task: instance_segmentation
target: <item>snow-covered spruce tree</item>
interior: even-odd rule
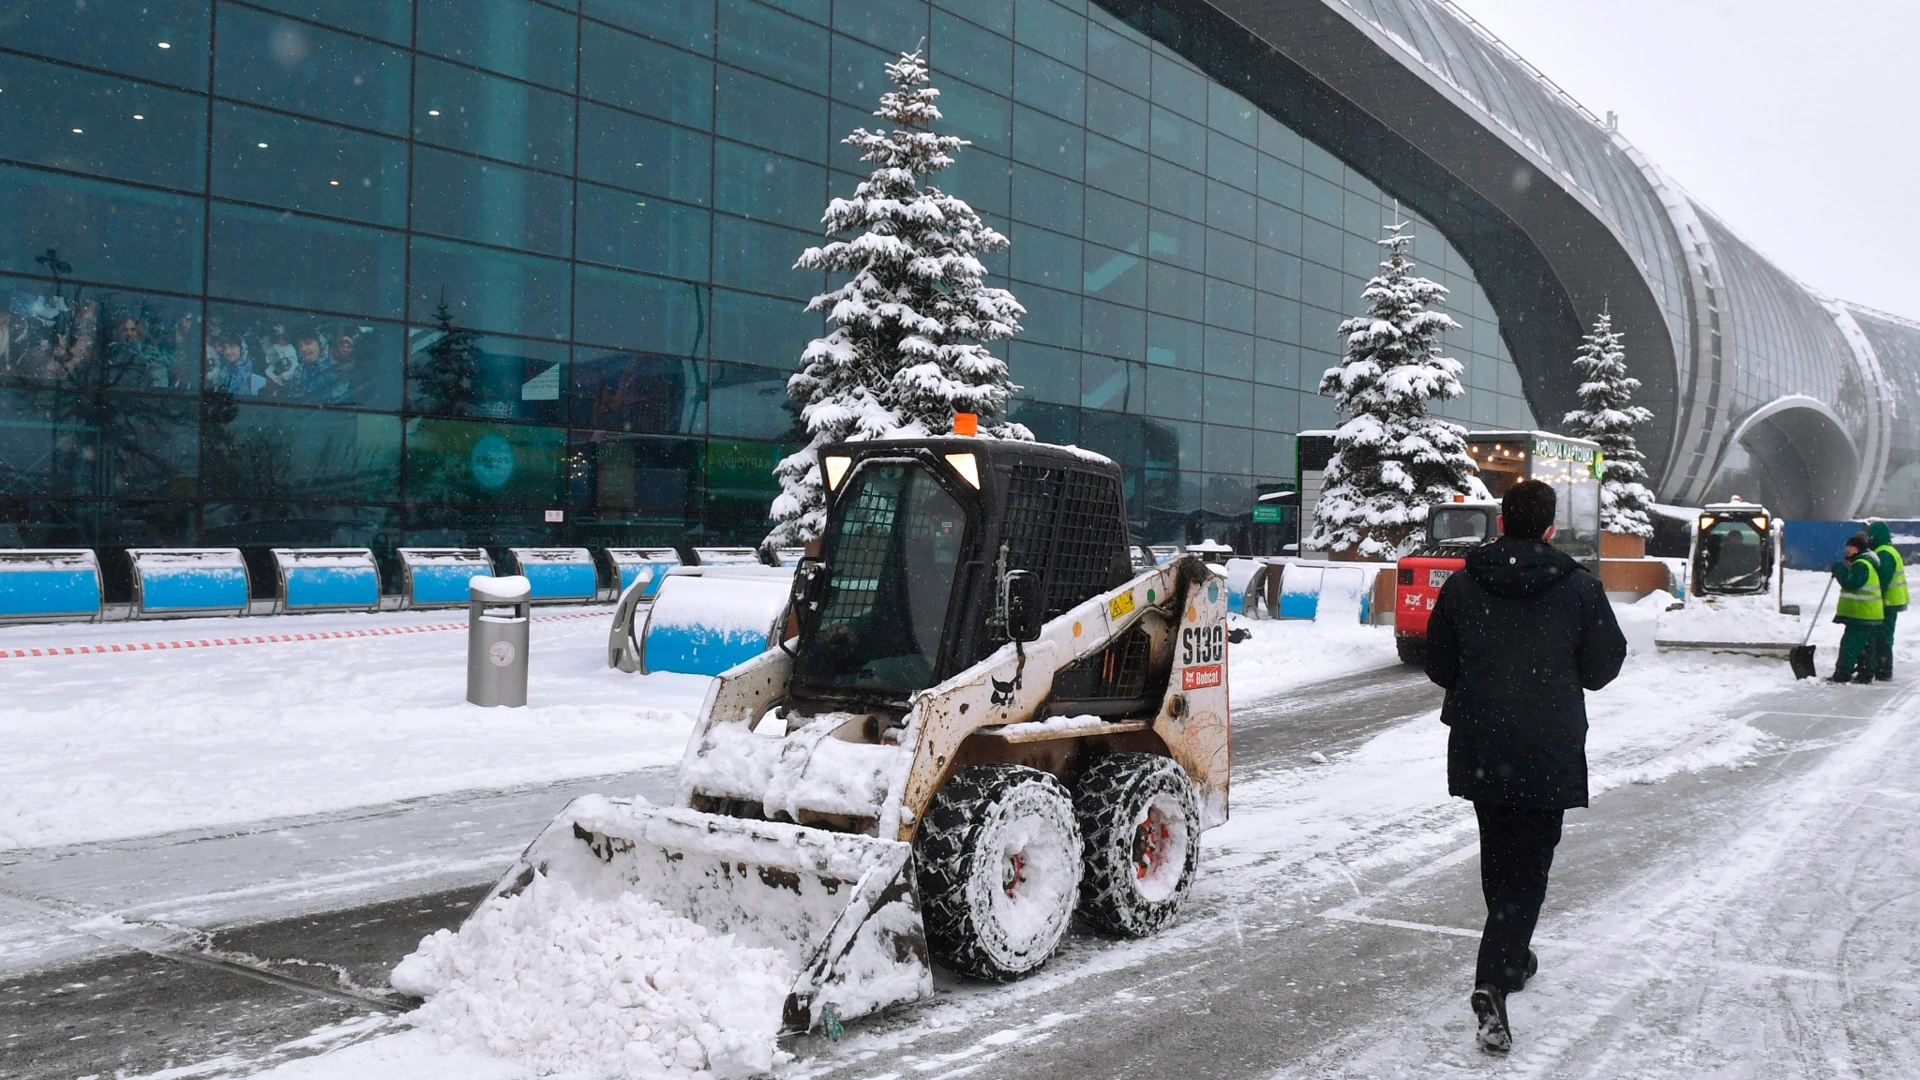
[[[894,88],[883,95],[875,115],[892,126],[875,130],[857,129],[844,139],[875,167],[850,199],[833,199],[822,218],[827,237],[852,236],[805,250],[795,268],[823,271],[844,283],[812,299],[805,310],[825,312],[836,328],[809,344],[787,386],[811,438],[806,448],[782,460],[774,470],[782,489],[770,510],[776,524],[763,547],[800,546],[818,537],[824,526],[824,493],[817,463],[818,447],[836,441],[946,433],[956,412],[977,414],[981,435],[1029,440],[1030,431],[1003,418],[1013,391],[1007,367],[982,344],[1012,337],[1025,310],[1007,290],[986,286],[978,254],[1006,248],[1008,239],[983,223],[969,204],[920,181],[953,163],[952,155],[969,142],[929,130],[941,117],[922,53],[917,49],[885,67]]]
[[[1447,295],[1445,286],[1416,274],[1407,250],[1413,240],[1405,222],[1395,222],[1381,243],[1389,255],[1362,293],[1368,313],[1340,324],[1347,345],[1341,364],[1324,372],[1319,392],[1333,395],[1337,409],[1349,417],[1335,433],[1336,452],[1327,467],[1310,546],[1325,548],[1338,555],[1368,559],[1395,559],[1408,548],[1427,507],[1465,491],[1475,470],[1460,425],[1427,415],[1428,400],[1460,397],[1462,363],[1438,353],[1438,335],[1460,325],[1445,313],[1429,309]]]
[[[1649,513],[1655,496],[1645,484],[1647,477],[1643,454],[1638,450],[1633,430],[1653,418],[1649,409],[1631,404],[1632,395],[1642,384],[1627,374],[1621,335],[1611,329],[1610,312],[1602,311],[1573,362],[1584,378],[1578,392],[1583,407],[1565,414],[1563,422],[1569,434],[1595,440],[1605,457],[1602,490],[1602,525],[1605,531],[1648,538],[1654,534]]]

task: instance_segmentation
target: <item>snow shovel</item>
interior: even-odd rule
[[[1817,626],[1820,613],[1833,586],[1833,579],[1829,578],[1826,589],[1810,620],[1807,631],[1802,643],[1792,649],[1789,655],[1789,661],[1796,680],[1802,680],[1816,676],[1815,646],[1809,643],[1813,629]]]
[[[578,894],[603,900],[631,891],[717,934],[732,934],[745,945],[776,949],[787,956],[797,974],[784,1005],[782,1032],[798,1033],[932,994],[932,980],[908,843],[772,821],[743,819],[590,794],[574,799],[530,845],[487,898],[513,895],[530,886],[537,874],[567,882]]]

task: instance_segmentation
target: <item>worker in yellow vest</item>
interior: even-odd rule
[[[1866,533],[1858,533],[1846,543],[1846,560],[1834,562],[1831,571],[1842,589],[1834,621],[1844,626],[1836,668],[1829,681],[1871,683],[1874,677],[1874,656],[1884,615],[1884,598],[1872,545]]]
[[[1886,521],[1869,522],[1867,534],[1872,544],[1883,589],[1884,616],[1874,655],[1874,675],[1877,680],[1891,680],[1893,672],[1893,640],[1899,613],[1906,609],[1909,599],[1903,558],[1891,542],[1891,530]]]

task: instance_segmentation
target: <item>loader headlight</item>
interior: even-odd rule
[[[980,483],[976,455],[970,453],[944,454],[946,461],[956,472],[974,488],[979,489]]]
[[[826,484],[829,490],[835,490],[844,478],[851,464],[850,456],[829,456],[824,459],[824,469]]]
[[[1704,516],[1699,519],[1699,530],[1704,533],[1711,530],[1715,523],[1715,519],[1710,516]]]
[[[1759,531],[1763,532],[1767,531],[1769,523],[1769,519],[1763,515],[1757,515],[1752,520],[1754,527]]]

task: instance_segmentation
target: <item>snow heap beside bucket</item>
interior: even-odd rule
[[[428,937],[392,971],[394,988],[428,1000],[409,1020],[448,1045],[481,1050],[517,1061],[543,1075],[558,1072],[615,1077],[737,1078],[764,1074],[786,1056],[775,1047],[784,1003],[795,974],[782,952],[740,944],[732,935],[717,935],[632,892],[595,899],[577,892],[567,882],[538,876],[525,891],[487,900],[457,932],[443,929]]]

